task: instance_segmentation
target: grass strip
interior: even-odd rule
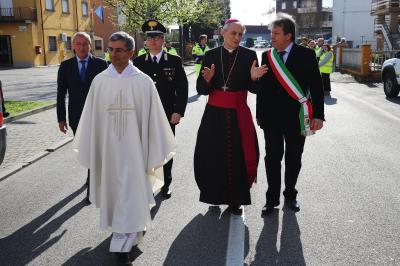
[[[6,111],[10,113],[10,116],[14,116],[20,113],[32,110],[41,107],[49,105],[55,103],[55,101],[5,101],[5,107]]]

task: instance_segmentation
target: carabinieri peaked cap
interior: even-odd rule
[[[159,22],[155,20],[151,19],[147,21],[142,25],[142,31],[148,35],[158,35],[166,33],[166,28]]]

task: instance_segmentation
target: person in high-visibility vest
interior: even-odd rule
[[[168,41],[166,41],[165,44],[164,50],[168,53],[174,55],[178,55],[178,54],[175,48],[173,47],[172,46],[170,42]]]
[[[310,39],[308,43],[308,48],[312,49],[312,51],[313,49],[316,55],[316,59],[317,57],[317,53],[318,47],[316,47],[315,41],[311,39]]]
[[[105,60],[109,65],[111,62],[110,54],[107,49],[104,53],[104,58]]]
[[[320,71],[322,79],[324,92],[325,95],[330,95],[331,88],[330,79],[330,75],[333,71],[333,66],[334,56],[331,48],[329,44],[325,42],[322,46],[322,53],[320,57],[319,66]]]
[[[324,38],[318,38],[317,41],[317,46],[316,50],[317,60],[319,61],[322,51],[323,51],[322,46],[324,43]]]
[[[146,45],[146,43],[143,48],[141,48],[138,52],[137,57],[147,53],[149,50]]]
[[[202,63],[202,61],[206,52],[209,50],[210,50],[207,44],[207,35],[201,35],[199,38],[199,43],[196,43],[192,50],[192,55],[195,61],[195,71],[197,76],[199,76],[200,71]]]

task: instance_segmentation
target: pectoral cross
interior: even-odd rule
[[[223,86],[222,88],[225,93],[228,89],[228,87],[227,86]]]
[[[111,104],[107,110],[109,113],[115,117],[114,126],[114,131],[118,137],[118,140],[121,140],[121,137],[124,136],[126,129],[126,116],[128,112],[131,112],[135,110],[135,108],[126,104],[126,97],[122,94],[122,90],[120,90],[117,96],[115,104]]]

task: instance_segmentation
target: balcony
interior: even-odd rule
[[[18,8],[0,8],[0,23],[9,22],[20,22],[33,21],[37,21],[37,12],[36,8],[22,7]]]
[[[374,0],[372,1],[371,10],[371,15],[383,15],[393,13],[400,12],[400,0]]]

